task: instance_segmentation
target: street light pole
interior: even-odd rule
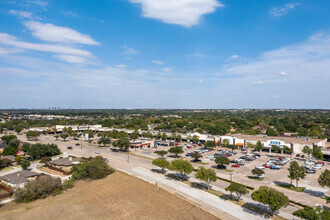
[[[232,177],[233,173],[228,174],[230,175],[230,180],[232,183]]]

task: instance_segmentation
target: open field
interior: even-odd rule
[[[10,203],[0,208],[0,219],[90,219],[209,219],[217,219],[216,217],[188,202],[153,185],[118,171],[104,179],[91,182],[78,182],[75,187],[55,197],[50,196],[44,200],[40,200],[26,204],[20,204]]]

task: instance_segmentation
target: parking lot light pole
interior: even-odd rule
[[[232,175],[235,173],[231,173],[229,174],[230,176],[230,181],[232,181]]]

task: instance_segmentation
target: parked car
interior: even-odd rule
[[[262,166],[265,168],[270,168],[270,166],[265,164]]]
[[[300,157],[300,154],[297,154],[296,157]]]
[[[74,144],[77,146],[80,146],[80,144],[78,143]]]
[[[322,165],[316,164],[313,166],[313,169],[321,169],[322,167]]]
[[[312,165],[316,164],[312,161],[307,160],[306,162],[305,160],[305,164],[308,165]]]
[[[236,167],[237,168],[241,166],[237,164],[236,164],[234,164],[230,167]]]
[[[264,178],[264,174],[260,174],[262,175],[255,175],[255,178]]]
[[[74,149],[70,146],[66,148],[69,150],[73,150]]]
[[[184,156],[192,156],[192,153],[188,153]]]
[[[306,169],[306,173],[312,173],[312,174],[316,173],[316,170],[314,169]]]
[[[100,154],[100,152],[98,151],[93,152],[96,154]]]
[[[228,168],[224,165],[219,165],[219,164],[215,167],[218,169],[225,169]]]
[[[305,158],[305,156],[303,155],[301,155],[301,158]]]
[[[237,161],[237,165],[244,166],[245,165],[243,161],[239,161],[238,163]]]
[[[281,168],[278,166],[270,166],[270,169],[280,170]]]
[[[260,165],[256,165],[255,168],[256,169],[265,169],[265,167]]]
[[[325,163],[321,161],[318,162],[314,164],[316,165],[317,164],[322,164],[323,167]]]

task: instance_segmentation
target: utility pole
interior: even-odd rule
[[[230,175],[230,181],[232,181],[232,177],[233,173],[228,174]]]
[[[129,164],[129,151],[128,149],[128,154],[127,161]]]

